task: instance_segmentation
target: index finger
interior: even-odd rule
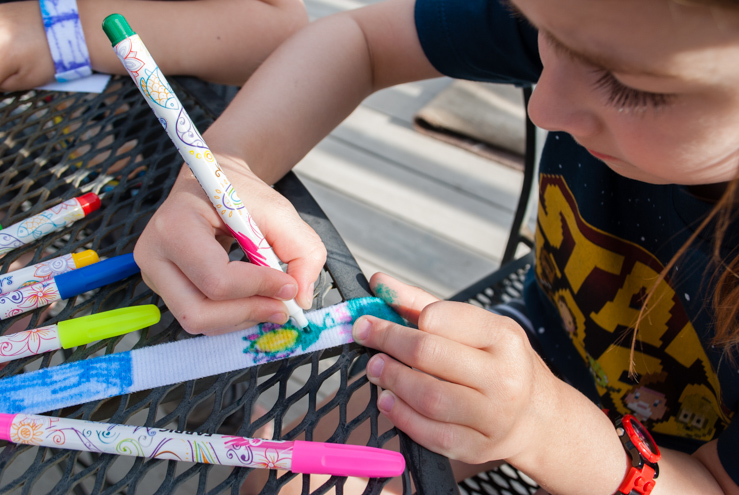
[[[490,347],[517,325],[510,319],[466,303],[446,301],[442,301],[419,288],[402,283],[385,274],[377,273],[371,279],[370,283],[374,293],[386,302],[404,318],[425,332],[444,337],[471,347],[486,349]]]
[[[390,276],[379,272],[371,276],[370,285],[375,295],[380,298],[394,309],[402,318],[417,326],[419,316],[422,310],[427,306],[440,300],[438,298],[417,287],[412,286],[402,283]]]
[[[187,232],[183,229],[162,227],[159,231],[162,235],[166,235],[167,243],[158,242],[156,247],[151,246],[148,236],[142,237],[138,251],[144,265],[152,271],[145,256],[143,256],[144,246],[158,250],[161,257],[169,260],[204,294],[211,300],[226,300],[243,298],[258,295],[283,299],[292,299],[297,292],[297,284],[294,279],[280,270],[262,267],[239,261],[230,261],[228,254],[214,236],[213,228],[199,215],[190,213],[184,215],[193,215],[193,219],[188,223],[180,223],[188,226]],[[152,218],[152,222],[161,223],[160,218]],[[282,289],[286,286],[292,286],[294,290]],[[279,292],[285,290],[285,295]]]
[[[490,372],[489,356],[486,352],[445,337],[424,332],[371,316],[361,316],[355,323],[353,329],[353,337],[355,341],[365,346],[387,353],[406,365],[447,381],[478,388],[475,384],[485,383],[486,377]]]

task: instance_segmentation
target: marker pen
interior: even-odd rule
[[[116,54],[171,139],[223,221],[253,264],[270,267],[282,271],[280,261],[240,199],[232,184],[225,175],[181,103],[141,40],[121,14],[111,14],[103,20],[103,29],[114,47]],[[289,314],[301,328],[308,327],[308,322],[303,311],[294,300],[285,301]]]
[[[56,324],[20,332],[7,336],[0,336],[0,363],[6,362],[63,348],[66,349],[121,335],[153,325],[160,320],[160,310],[154,305],[142,305],[108,311],[61,322]]]
[[[120,280],[140,271],[139,267],[135,264],[132,253],[104,260],[89,266],[60,275],[46,282],[34,284],[0,296],[0,320],[9,318],[47,305],[55,301],[66,299]]]
[[[180,431],[158,428],[113,424],[27,414],[10,414],[0,413],[0,438],[14,443],[92,452],[254,468],[285,469],[297,473],[383,478],[402,475],[406,463],[401,453],[373,447],[301,441],[284,441],[256,439],[216,434]]]
[[[0,276],[0,295],[7,293],[32,284],[48,281],[53,278],[64,273],[98,262],[99,258],[96,252],[92,250],[86,250],[80,253],[76,253],[68,254],[13,271]]]
[[[96,194],[91,192],[76,198],[70,199],[29,218],[5,228],[0,233],[0,255],[6,254],[14,249],[34,241],[46,235],[62,228],[98,209],[101,203],[99,198]]]

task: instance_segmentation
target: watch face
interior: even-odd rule
[[[646,460],[652,463],[656,463],[661,457],[659,450],[650,434],[642,424],[634,417],[630,415],[625,415],[621,421],[627,434],[636,447]]]

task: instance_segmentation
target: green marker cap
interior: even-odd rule
[[[60,322],[57,324],[59,337],[62,348],[70,348],[121,335],[144,328],[160,321],[160,312],[156,305],[142,305],[113,310],[88,316]]]
[[[122,15],[117,13],[109,15],[103,20],[102,27],[107,36],[111,42],[113,47],[115,46],[120,42],[132,35],[136,34]]]

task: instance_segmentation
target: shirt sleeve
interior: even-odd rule
[[[529,85],[537,81],[542,69],[538,51],[537,32],[526,20],[513,15],[511,11],[497,0],[417,0],[415,7],[415,19],[418,36],[425,54],[434,67],[442,73],[454,78],[521,85]]]

